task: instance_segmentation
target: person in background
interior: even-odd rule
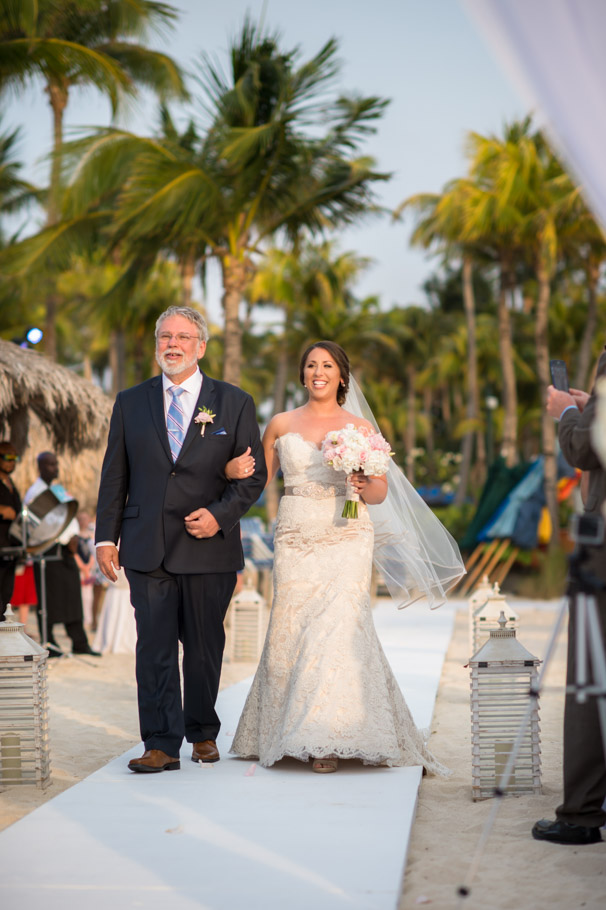
[[[77,551],[79,527],[74,518],[58,538],[56,543],[46,551],[47,556],[58,556],[58,559],[49,559],[46,566],[47,643],[51,657],[62,656],[62,652],[53,636],[53,625],[63,623],[66,631],[72,642],[72,653],[100,657],[101,655],[90,647],[83,625],[83,612],[79,572],[75,557]],[[57,455],[48,451],[39,454],[37,460],[40,476],[28,490],[24,498],[26,504],[30,503],[46,490],[50,488],[60,501],[68,501],[71,497],[57,481],[59,470]],[[39,604],[41,601],[41,577],[39,564],[35,564],[34,571]],[[43,635],[41,614],[39,609],[38,617],[41,639]]]
[[[16,546],[17,542],[12,539],[9,532],[10,526],[21,510],[21,499],[12,479],[12,475],[19,460],[15,447],[8,441],[2,441],[0,445],[0,594],[2,618],[7,604],[12,596],[17,559],[16,554],[2,553],[2,549]]]
[[[601,730],[599,700],[590,694],[584,702],[579,702],[574,688],[577,678],[577,643],[578,627],[577,606],[571,602],[569,613],[567,667],[567,685],[574,689],[566,694],[564,722],[563,766],[563,801],[555,810],[556,820],[541,819],[533,827],[532,834],[535,839],[560,844],[585,845],[602,841],[600,829],[606,822],[606,756]],[[568,393],[548,386],[546,408],[548,414],[559,420],[558,437],[562,452],[569,464],[586,472],[584,487],[584,512],[599,524],[606,500],[606,471],[593,446],[591,432],[596,413],[596,395],[573,389]],[[587,561],[582,570],[602,586],[594,592],[601,635],[601,649],[606,650],[606,541],[602,538],[601,543],[586,546]],[[597,377],[606,376],[606,349],[598,362]]]
[[[29,616],[30,608],[35,608],[38,604],[32,558],[27,560],[18,562],[15,569],[15,575],[13,591],[10,601],[13,608],[17,610],[19,622],[27,626]]]
[[[92,631],[96,631],[96,626],[93,622],[93,593],[94,573],[96,562],[95,550],[92,535],[91,516],[85,511],[80,511],[77,516],[79,529],[77,549],[74,557],[80,573],[81,592],[85,627],[90,627]]]

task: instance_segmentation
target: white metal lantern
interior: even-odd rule
[[[259,659],[263,646],[268,620],[268,612],[265,600],[249,583],[232,599],[229,610],[229,627],[230,631],[228,653],[230,660],[236,662],[254,662]]]
[[[5,786],[25,784],[34,784],[43,789],[50,784],[50,763],[48,729],[48,706],[46,673],[48,652],[25,634],[23,624],[16,622],[10,604],[6,608],[5,620],[0,623],[0,784]]]
[[[471,659],[472,771],[472,795],[474,800],[484,799],[495,795],[522,724],[527,717],[531,690],[535,693],[539,661],[517,641],[515,629],[506,628],[506,618],[502,613],[499,629],[490,631],[489,639]],[[503,792],[508,794],[541,793],[541,778],[540,736],[538,695],[533,698],[529,722],[526,726],[509,781]]]
[[[490,631],[498,629],[500,616],[503,611],[506,621],[510,628],[518,629],[520,616],[511,605],[507,603],[505,597],[500,591],[499,584],[495,583],[491,593],[485,601],[475,609],[472,619],[472,632],[471,653],[474,654],[488,639]]]
[[[475,641],[473,619],[475,612],[486,603],[487,599],[492,595],[494,590],[492,585],[489,580],[488,575],[484,574],[481,579],[479,585],[475,588],[468,601],[469,633],[469,638],[470,654],[474,654],[477,649],[475,646]]]

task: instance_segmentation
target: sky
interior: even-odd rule
[[[285,48],[301,47],[302,59],[311,58],[330,37],[337,37],[342,65],[337,88],[343,92],[382,96],[392,100],[374,135],[364,146],[363,153],[373,155],[379,170],[393,173],[393,179],[379,188],[379,202],[391,210],[413,193],[439,192],[447,181],[466,173],[464,146],[466,132],[499,133],[504,123],[523,116],[527,109],[501,71],[458,0],[268,0],[172,0],[181,13],[175,29],[162,36],[152,36],[149,44],[167,52],[188,71],[194,71],[204,51],[225,62],[228,43],[237,34],[247,12],[257,21],[262,15],[270,31],[279,31]],[[383,308],[427,302],[421,285],[438,266],[437,260],[409,247],[413,216],[395,224],[388,216],[371,219],[339,233],[340,248],[374,260],[355,288],[358,296],[377,295]],[[44,183],[51,140],[51,112],[40,84],[34,84],[4,107],[2,128],[22,126],[22,140],[17,153],[27,166],[27,177]],[[91,89],[73,90],[66,118],[67,133],[77,127],[109,124],[111,116],[108,103]],[[151,96],[145,94],[126,111],[122,123],[141,133],[151,133],[157,121],[157,107]],[[206,303],[211,320],[220,321],[220,286],[217,273],[211,272]],[[181,108],[173,106],[173,113],[179,118]]]

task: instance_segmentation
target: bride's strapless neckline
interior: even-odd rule
[[[285,433],[278,437],[278,440],[284,439],[289,436],[294,436],[299,438],[305,443],[315,449],[316,451],[321,452],[321,444],[319,445],[313,441],[305,438],[301,433],[294,431],[289,431]]]

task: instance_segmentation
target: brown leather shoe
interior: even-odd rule
[[[212,763],[220,760],[220,755],[216,745],[216,742],[212,740],[207,740],[202,742],[194,743],[192,753],[192,761],[197,762]]]
[[[180,759],[171,757],[160,750],[146,750],[141,758],[133,759],[128,763],[128,768],[134,772],[153,773],[160,772],[166,770],[176,770],[180,769]]]

